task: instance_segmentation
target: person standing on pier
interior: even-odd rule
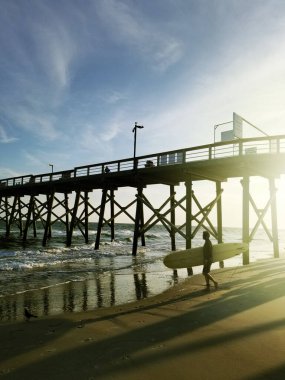
[[[218,288],[218,282],[211,276],[210,272],[212,261],[212,243],[210,240],[210,235],[208,231],[204,231],[203,234],[203,238],[205,241],[203,248],[203,257],[204,261],[203,272],[202,272],[205,278],[206,282],[206,289],[210,291],[210,281],[212,281],[216,289]]]

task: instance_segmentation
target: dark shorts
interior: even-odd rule
[[[208,274],[210,271],[212,262],[210,261],[209,261],[205,264],[204,264],[202,273],[204,274]]]

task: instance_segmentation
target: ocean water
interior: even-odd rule
[[[110,230],[107,228],[102,231],[100,250],[94,250],[96,226],[91,226],[90,233],[90,243],[86,245],[80,231],[75,231],[72,246],[67,248],[65,244],[65,232],[60,225],[54,225],[51,239],[46,247],[42,247],[41,242],[43,231],[38,230],[38,238],[30,238],[24,247],[17,231],[12,231],[11,236],[8,240],[4,238],[4,228],[0,229],[0,321],[22,320],[24,307],[26,307],[39,316],[48,315],[57,315],[67,312],[94,310],[99,307],[105,307],[122,304],[155,295],[163,291],[188,277],[187,269],[180,269],[176,271],[166,268],[163,264],[163,258],[171,249],[169,234],[163,226],[156,225],[145,235],[146,247],[139,246],[137,256],[132,256],[132,248],[133,226],[126,224],[116,224],[115,240],[110,242]],[[250,262],[273,257],[273,248],[272,244],[263,230],[258,230],[250,246]],[[223,242],[241,242],[242,231],[238,228],[224,228]],[[225,261],[225,267],[242,265],[242,254]],[[279,231],[279,239],[280,255],[284,255],[285,239],[285,231]],[[202,232],[192,241],[193,247],[203,245]],[[177,249],[185,249],[185,242],[182,237],[176,236],[176,243]],[[194,267],[194,274],[201,273],[201,267]],[[214,263],[212,269],[218,268],[218,263]],[[217,243],[212,239],[213,244]]]

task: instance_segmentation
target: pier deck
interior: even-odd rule
[[[144,186],[157,184],[178,185],[188,179],[192,181],[209,180],[222,182],[230,178],[247,176],[278,177],[285,172],[285,135],[238,140],[158,153],[153,155],[137,157],[135,161],[131,158],[95,164],[76,167],[70,170],[33,175],[33,174],[10,178],[0,180],[0,196],[6,196],[40,194],[49,194],[51,189],[57,192],[88,191],[95,189]],[[107,166],[111,172],[104,173]],[[148,167],[147,162],[151,162],[153,166]]]
[[[249,243],[254,234],[249,234],[249,206],[253,205],[258,219],[255,230],[259,225],[263,226],[274,245],[274,256],[278,257],[278,241],[275,190],[274,180],[285,173],[285,135],[240,139],[194,147],[107,162],[76,167],[70,170],[40,174],[32,174],[0,180],[0,220],[6,224],[6,236],[9,236],[12,224],[17,225],[23,240],[27,239],[29,227],[33,226],[34,236],[36,236],[36,222],[41,222],[44,228],[43,246],[51,236],[51,226],[56,220],[66,225],[66,243],[70,245],[74,228],[79,228],[88,243],[88,221],[94,214],[98,221],[95,249],[99,247],[101,230],[105,224],[111,228],[111,239],[114,239],[114,225],[116,217],[122,213],[126,214],[134,225],[133,254],[136,254],[138,238],[142,237],[142,244],[145,244],[144,233],[158,222],[162,223],[169,232],[172,242],[172,249],[175,250],[175,234],[178,233],[186,239],[186,248],[191,248],[191,241],[200,228],[207,229],[218,242],[222,242],[222,207],[221,198],[222,194],[221,183],[231,178],[241,178],[243,189],[243,241]],[[249,190],[249,179],[255,176],[263,177],[269,180],[270,198],[263,210],[257,209]],[[170,189],[170,195],[159,210],[155,209],[143,194],[143,189],[149,185],[160,185],[167,185]],[[216,195],[211,203],[202,207],[193,191],[193,182],[205,180],[216,182]],[[124,187],[132,187],[137,189],[137,196],[126,206],[122,206],[114,200],[114,191]],[[102,188],[101,204],[97,207],[91,205],[88,193]],[[185,223],[176,227],[175,212],[176,207],[182,207],[185,212]],[[176,201],[174,187],[185,182],[186,196]],[[265,225],[264,216],[269,207],[271,207],[272,221],[272,235]],[[148,207],[154,215],[149,221],[144,220],[143,207]],[[209,215],[215,207],[217,208],[217,223],[210,222]],[[106,219],[105,206],[109,202],[111,206],[110,217]],[[57,215],[55,210],[59,205],[64,208],[64,215]],[[134,216],[127,210],[136,204],[136,210]],[[74,203],[70,203],[69,194],[74,194]],[[193,208],[194,202],[199,212],[194,213]],[[161,211],[167,203],[170,207],[165,211]],[[119,212],[115,214],[115,206],[119,208]],[[62,194],[65,199],[59,199]],[[194,228],[193,223],[198,224]]]

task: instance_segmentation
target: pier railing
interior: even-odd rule
[[[85,177],[110,173],[146,169],[154,167],[160,167],[168,165],[182,165],[197,161],[208,160],[212,160],[247,155],[274,154],[285,153],[285,135],[277,135],[257,138],[237,139],[230,141],[194,147],[163,152],[147,155],[113,161],[76,167],[70,170],[33,175],[32,174],[10,178],[0,180],[0,187],[29,185],[36,183],[43,183],[55,181],[67,181],[76,178]]]

